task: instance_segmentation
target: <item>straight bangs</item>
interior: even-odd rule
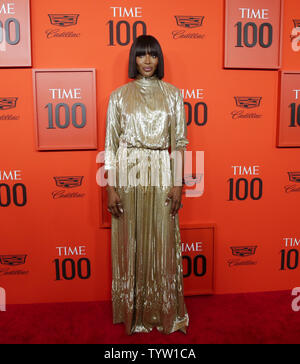
[[[136,56],[143,56],[147,54],[149,54],[152,56],[156,56],[157,58],[160,54],[160,50],[157,44],[158,43],[152,42],[147,41],[149,42],[145,41],[138,43],[136,49]]]
[[[129,58],[129,78],[135,78],[138,74],[136,63],[136,57],[141,56],[148,54],[158,57],[158,65],[157,69],[155,73],[160,80],[164,77],[164,59],[161,47],[158,41],[153,36],[147,35],[142,35],[137,38],[134,42],[131,47]]]

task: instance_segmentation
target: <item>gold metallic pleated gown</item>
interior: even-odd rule
[[[185,150],[187,144],[185,112],[181,93],[178,88],[153,76],[147,79],[139,75],[136,79],[115,90],[110,97],[107,115],[105,150],[105,169],[115,176],[116,189],[121,199],[124,212],[120,218],[112,217],[111,251],[112,255],[112,288],[113,322],[125,324],[127,334],[138,332],[150,332],[154,327],[166,334],[179,330],[186,332],[189,319],[183,297],[183,277],[180,236],[178,215],[174,218],[170,217],[171,202],[165,207],[166,197],[172,186],[170,159],[169,151],[171,123],[174,122],[176,139],[176,150]]]

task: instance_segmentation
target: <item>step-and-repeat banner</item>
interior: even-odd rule
[[[6,290],[7,303],[55,302],[109,300],[111,285],[110,226],[105,189],[97,184],[103,173],[103,159],[106,113],[110,92],[128,82],[128,60],[130,47],[134,39],[141,34],[151,34],[161,42],[165,58],[165,80],[180,89],[185,102],[189,143],[187,151],[183,206],[180,213],[185,295],[229,293],[289,289],[299,285],[300,277],[299,255],[300,233],[298,208],[300,201],[300,6],[299,0],[223,0],[199,1],[165,0],[157,4],[143,0],[71,0],[1,0],[0,5],[0,222],[0,287]]]

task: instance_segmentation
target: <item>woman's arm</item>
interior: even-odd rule
[[[118,106],[117,96],[114,91],[110,96],[107,112],[106,119],[106,126],[105,149],[105,170],[116,170],[116,153],[119,146],[119,140],[121,132],[120,114]]]
[[[107,111],[106,127],[105,150],[105,169],[106,171],[105,176],[108,181],[107,191],[108,195],[108,209],[111,214],[115,217],[120,217],[123,211],[121,200],[115,188],[116,184],[115,175],[116,177],[116,154],[119,144],[119,140],[121,132],[120,115],[118,107],[116,94],[113,92],[110,97],[109,103]]]
[[[179,173],[177,179],[175,179],[176,185],[172,188],[168,194],[166,202],[166,206],[168,204],[171,199],[172,202],[170,214],[173,217],[177,214],[181,206],[182,195],[182,191],[183,187],[182,185],[184,173],[184,150],[176,151],[176,152],[181,154],[177,156],[181,163],[181,166],[178,167],[181,168],[181,173]]]
[[[179,89],[176,96],[175,113],[175,130],[176,142],[174,154],[174,162],[173,164],[175,171],[173,171],[174,176],[171,177],[174,178],[174,186],[169,193],[166,203],[167,205],[170,200],[172,200],[171,212],[171,216],[175,216],[178,212],[181,206],[182,192],[183,186],[182,186],[184,174],[184,152],[188,143],[187,136],[187,129],[185,111],[183,98]]]

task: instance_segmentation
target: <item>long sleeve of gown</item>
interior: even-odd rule
[[[186,145],[189,143],[187,139],[187,128],[185,110],[184,103],[182,95],[180,91],[178,91],[176,99],[175,112],[175,123],[176,145],[176,150],[186,150]]]
[[[117,101],[116,94],[117,93],[113,92],[110,97],[107,111],[106,124],[105,152],[105,170],[116,169],[116,153],[119,146],[119,140],[121,132],[120,118],[120,114]]]

